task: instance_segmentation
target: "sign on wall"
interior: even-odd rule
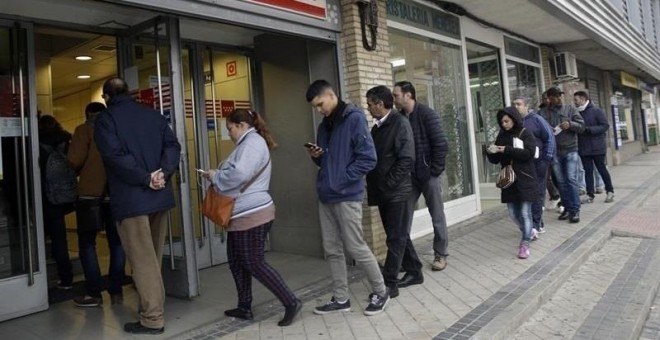
[[[403,0],[387,0],[386,7],[388,19],[419,28],[432,31],[444,35],[455,38],[460,39],[460,22],[458,17],[424,5],[416,2]]]
[[[244,0],[250,2],[257,3],[272,7],[313,17],[325,20],[327,15],[327,5],[326,0]]]

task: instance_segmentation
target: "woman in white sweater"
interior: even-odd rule
[[[264,260],[264,244],[275,217],[275,206],[268,192],[271,174],[270,149],[274,148],[276,144],[263,119],[257,112],[237,108],[228,116],[226,126],[230,136],[236,147],[226,160],[221,163],[217,169],[208,170],[204,174],[221,194],[236,198],[228,230],[228,246],[227,250],[230,269],[236,285],[238,296],[238,307],[224,312],[227,316],[250,320],[254,318],[251,309],[252,299],[251,282],[253,276],[267,288],[281,301],[285,308],[285,316],[277,325],[289,326],[302,307],[302,303],[284,282],[278,272]],[[241,191],[249,183],[248,187]]]

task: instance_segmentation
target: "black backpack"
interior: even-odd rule
[[[71,167],[66,156],[66,143],[61,143],[54,147],[42,143],[41,146],[48,154],[44,171],[44,190],[48,202],[54,205],[68,204],[76,202],[77,197],[77,187],[78,185],[76,173]]]

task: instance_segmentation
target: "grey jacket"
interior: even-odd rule
[[[578,148],[578,134],[584,132],[584,120],[576,108],[570,105],[562,105],[560,106],[547,106],[541,109],[539,113],[551,126],[553,129],[563,122],[570,122],[570,128],[562,131],[558,134],[555,137],[557,148],[557,156],[563,156],[570,152],[577,152]]]
[[[271,164],[269,163],[266,168],[247,189],[244,193],[240,194],[240,189],[258,173],[266,163],[270,161],[270,155],[268,147],[264,139],[257,133],[255,129],[251,127],[238,141],[235,148],[225,161],[220,164],[212,182],[218,192],[224,195],[236,198],[232,219],[263,209],[273,204],[272,198],[268,192],[271,175]]]

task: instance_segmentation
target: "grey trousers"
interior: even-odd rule
[[[329,265],[333,282],[333,295],[338,300],[343,301],[349,298],[346,261],[343,250],[364,270],[373,292],[380,295],[386,292],[384,280],[375,257],[363,239],[362,220],[362,202],[341,202],[329,204],[319,203],[319,210],[324,252]]]
[[[423,194],[431,217],[434,231],[434,236],[433,247],[435,256],[447,256],[448,240],[446,218],[444,212],[444,206],[441,195],[442,191],[439,177],[431,177],[426,183],[420,184],[413,180],[413,190],[408,202],[408,209],[414,210],[417,202],[421,194]],[[410,219],[409,224],[412,225],[413,213],[409,213]]]

